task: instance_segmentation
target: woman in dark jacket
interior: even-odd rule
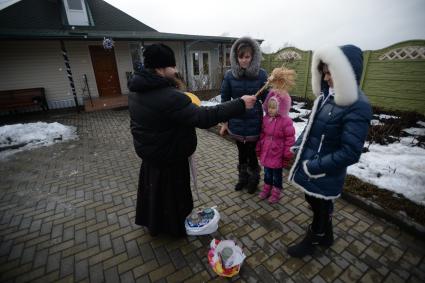
[[[363,57],[362,52],[358,47],[350,45],[339,47],[328,47],[320,49],[314,52],[312,62],[312,89],[317,98],[315,102],[307,125],[296,144],[297,155],[288,177],[291,182],[305,193],[306,199],[313,211],[313,220],[308,229],[306,237],[298,244],[288,248],[288,253],[295,257],[302,257],[312,253],[315,245],[330,247],[333,242],[332,224],[331,219],[333,208],[333,200],[339,197],[343,188],[347,167],[355,163],[359,160],[368,131],[369,124],[372,117],[371,107],[366,96],[358,87],[361,78],[363,65]]]
[[[131,120],[131,131],[133,136],[135,151],[142,160],[139,179],[136,214],[136,224],[146,226],[153,236],[161,232],[176,236],[186,236],[184,221],[193,209],[193,203],[190,186],[190,179],[188,157],[192,155],[196,148],[197,142],[195,127],[208,128],[220,122],[225,121],[232,117],[245,113],[245,108],[253,107],[256,98],[246,96],[238,100],[213,107],[196,107],[187,96],[177,88],[175,62],[174,54],[171,48],[162,44],[154,44],[146,48],[143,54],[144,58],[144,69],[133,76],[128,85],[131,92],[129,96],[129,108]]]
[[[230,55],[231,69],[225,74],[221,89],[221,101],[224,102],[239,98],[243,95],[253,95],[267,82],[267,74],[265,70],[260,68],[261,58],[261,53],[259,45],[256,41],[248,37],[242,37],[233,44]],[[239,165],[238,163],[239,180],[235,187],[237,191],[242,189],[246,186],[250,194],[254,193],[258,187],[260,169],[257,158],[255,149],[261,130],[263,113],[260,101],[257,101],[255,107],[242,115],[231,119],[222,126],[220,133],[224,135],[227,131],[236,141],[238,152]],[[260,96],[260,100],[264,101],[266,92]]]

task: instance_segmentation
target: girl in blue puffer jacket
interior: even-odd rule
[[[288,252],[291,256],[300,257],[312,254],[316,245],[328,247],[333,244],[332,220],[333,200],[339,197],[342,191],[348,166],[358,162],[366,139],[372,114],[371,107],[367,98],[359,87],[363,66],[363,57],[361,49],[352,45],[347,45],[340,47],[330,47],[322,48],[314,52],[311,67],[313,93],[317,96],[307,125],[297,141],[295,150],[297,155],[288,177],[289,181],[305,193],[305,197],[313,211],[313,220],[304,239],[298,244],[288,248]]]
[[[260,174],[260,169],[256,154],[256,143],[260,135],[263,115],[261,101],[264,101],[267,91],[264,91],[259,97],[254,108],[249,110],[244,114],[230,120],[222,125],[220,132],[221,136],[227,132],[236,140],[239,162],[238,167],[239,177],[238,182],[235,187],[237,191],[246,187],[249,193],[253,194],[256,190],[259,182]],[[259,45],[256,41],[248,37],[242,37],[233,44],[230,55],[231,69],[226,72],[221,88],[221,101],[225,102],[233,99],[237,99],[244,95],[254,95],[266,82],[268,77],[266,71],[260,68],[261,58],[262,57]]]

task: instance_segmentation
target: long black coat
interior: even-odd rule
[[[176,236],[186,235],[184,221],[193,208],[193,203],[190,186],[190,179],[188,158],[196,149],[197,141],[195,127],[208,128],[220,122],[226,121],[230,118],[245,113],[244,102],[240,99],[212,107],[198,107],[183,93],[177,89],[172,81],[145,71],[143,71],[133,76],[128,85],[131,92],[129,96],[129,108],[131,120],[131,128],[136,152],[143,161],[140,170],[136,214],[136,224],[148,227],[151,234],[157,234],[162,232]]]

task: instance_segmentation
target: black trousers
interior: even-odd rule
[[[333,200],[326,200],[318,198],[305,194],[305,199],[310,205],[313,211],[313,221],[311,229],[316,234],[321,234],[325,233],[326,228],[330,223],[331,225],[333,210]]]
[[[257,168],[258,166],[258,160],[256,154],[256,142],[241,142],[237,141],[236,144],[237,144],[238,152],[239,164],[247,164],[251,168]]]

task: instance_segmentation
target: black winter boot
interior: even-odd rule
[[[311,225],[309,225],[306,236],[304,238],[301,242],[295,245],[288,247],[287,251],[290,256],[294,257],[301,258],[305,256],[313,254],[314,250],[315,250],[315,246],[319,245],[320,241],[322,241],[324,237],[324,235],[317,234],[313,233],[311,229]]]
[[[249,175],[247,169],[248,168],[247,164],[239,164],[238,167],[239,176],[238,178],[238,182],[235,186],[235,191],[238,191],[243,189],[248,183]]]
[[[331,247],[334,241],[333,231],[332,222],[330,219],[326,226],[325,230],[325,234],[323,238],[319,241],[319,245],[320,245],[324,247]]]
[[[253,168],[252,167],[248,167],[248,174],[249,174],[247,187],[248,193],[253,194],[257,191],[258,186],[260,179],[260,168],[257,164],[257,166]]]

